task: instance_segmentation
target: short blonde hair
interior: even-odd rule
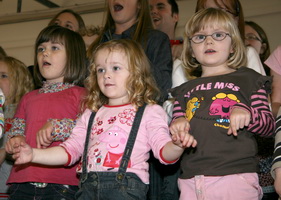
[[[23,95],[30,91],[34,89],[34,86],[33,79],[26,65],[22,62],[14,57],[6,56],[7,57],[0,58],[0,61],[5,62],[8,67],[8,75],[10,82],[11,86],[10,87],[11,89],[9,97],[5,97],[7,102],[11,104],[18,104]]]
[[[94,60],[96,60],[96,57],[99,51],[104,50],[108,50],[109,52],[116,51],[120,51],[124,53],[127,57],[130,75],[127,81],[127,89],[129,96],[129,102],[133,104],[137,107],[141,106],[145,103],[150,104],[155,104],[159,99],[160,93],[152,74],[149,61],[144,52],[143,48],[136,42],[132,40],[128,39],[122,39],[118,40],[112,40],[102,44],[98,46],[93,55]],[[87,79],[85,85],[88,91],[88,95],[86,99],[86,107],[92,110],[96,111],[103,105],[108,103],[108,99],[101,91],[98,85],[97,78],[97,74],[95,62],[90,65],[91,71],[90,75]]]
[[[199,11],[193,15],[191,19],[187,23],[185,27],[184,34],[184,49],[182,54],[182,58],[184,66],[186,67],[187,71],[191,78],[198,77],[202,74],[195,72],[199,72],[197,68],[201,68],[201,64],[194,58],[192,56],[192,50],[190,38],[197,32],[198,32],[202,29],[207,26],[216,27],[221,27],[226,30],[230,34],[233,51],[229,56],[227,63],[228,67],[235,69],[237,69],[247,64],[247,59],[245,46],[243,41],[241,38],[240,33],[236,24],[234,20],[225,12],[221,10],[213,8],[208,8]]]

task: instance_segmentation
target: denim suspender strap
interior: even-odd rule
[[[94,120],[94,118],[96,114],[96,112],[92,112],[89,119],[87,130],[86,138],[84,148],[82,160],[82,172],[80,180],[83,184],[87,178],[88,175],[87,170],[87,156],[89,140],[91,132],[92,125]]]
[[[139,107],[136,113],[129,137],[126,146],[117,175],[116,176],[117,181],[122,182],[125,176],[127,167],[129,162],[132,151],[135,141],[140,124],[144,110],[145,110],[146,104],[142,105],[144,106]],[[94,119],[96,113],[94,112],[93,111],[89,119],[85,144],[84,149],[82,161],[82,172],[80,180],[81,184],[85,182],[88,176],[87,169],[87,157],[89,140],[91,132],[91,130]]]
[[[139,127],[141,122],[142,116],[144,112],[146,105],[145,103],[143,106],[139,107],[136,113],[129,137],[127,142],[125,150],[123,155],[122,158],[116,178],[118,182],[122,182],[125,176],[127,167],[129,162],[130,158],[133,148],[137,135]]]

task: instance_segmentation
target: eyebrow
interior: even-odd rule
[[[159,3],[157,3],[156,6],[165,6],[167,5],[161,2]]]

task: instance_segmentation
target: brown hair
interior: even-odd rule
[[[44,77],[40,73],[37,59],[38,47],[42,43],[51,41],[52,42],[57,42],[65,46],[67,60],[66,65],[63,72],[64,78],[64,83],[72,83],[79,86],[83,86],[84,81],[88,74],[86,54],[86,49],[85,44],[80,34],[63,27],[56,25],[52,26],[49,26],[43,29],[39,34],[36,40],[35,46],[34,71],[34,78],[37,85],[42,86],[42,82],[44,81]]]
[[[153,26],[152,19],[151,21],[150,9],[149,5],[148,0],[138,0],[140,7],[136,22],[136,30],[132,33],[131,38],[136,41],[142,43],[146,44],[147,37],[148,31],[146,30],[154,29]],[[106,31],[115,29],[115,23],[110,12],[109,6],[108,5],[108,1],[105,2],[107,2],[106,9],[106,19],[103,30],[100,36],[96,39],[88,49],[87,54],[88,57],[91,58],[94,51],[101,41]]]
[[[48,26],[55,25],[56,25],[56,21],[59,16],[64,13],[68,13],[73,15],[77,21],[78,23],[78,28],[79,28],[77,32],[81,34],[81,33],[85,32],[86,27],[84,21],[80,15],[74,11],[70,9],[65,9],[63,10],[58,13],[52,18],[48,24]]]

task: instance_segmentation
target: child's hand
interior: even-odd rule
[[[190,125],[187,119],[183,117],[182,117],[175,119],[171,124],[169,129],[170,129],[171,134],[174,135],[180,135],[186,133],[184,132],[189,132],[190,128]]]
[[[189,146],[195,147],[197,144],[197,142],[192,135],[189,134],[190,125],[187,119],[183,117],[181,117],[176,119],[175,119],[170,126],[170,131],[172,136],[172,140],[174,144],[180,147],[184,148],[191,147]]]
[[[231,111],[230,116],[230,125],[227,134],[229,135],[234,134],[232,135],[237,136],[237,130],[244,128],[246,125],[246,128],[249,124],[251,119],[251,113],[243,109],[237,108],[235,108]]]
[[[197,143],[197,142],[192,135],[191,135],[187,132],[181,132],[181,134],[179,135],[176,134],[172,135],[172,142],[176,145],[182,148],[187,148],[193,146],[191,147],[196,147]]]
[[[42,148],[40,147],[44,148],[48,147],[52,142],[52,138],[51,134],[53,130],[53,126],[50,122],[46,122],[42,128],[37,132],[36,140],[37,144],[37,148]]]
[[[33,151],[31,147],[26,143],[23,143],[23,142],[18,145],[19,144],[15,144],[13,150],[13,156],[12,156],[15,160],[14,164],[23,164],[31,162],[33,157]]]
[[[24,136],[15,136],[11,138],[6,142],[5,149],[8,154],[13,154],[13,149],[15,145],[18,145],[22,143],[26,143],[25,138]]]
[[[281,196],[281,168],[276,168],[275,171],[276,177],[274,182],[274,186],[277,194],[280,196]]]

